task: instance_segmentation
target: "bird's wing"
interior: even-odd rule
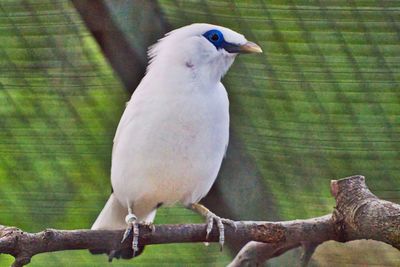
[[[127,125],[137,117],[135,114],[138,112],[142,111],[141,109],[146,106],[148,100],[151,99],[151,91],[149,95],[150,87],[151,87],[149,83],[153,78],[148,76],[150,75],[146,75],[141,82],[132,95],[129,101],[126,102],[125,109],[123,114],[118,125],[113,141],[112,157],[114,156],[114,152],[120,138],[122,130],[127,127]]]
[[[226,157],[228,146],[228,141],[225,146],[224,157],[225,159]]]
[[[130,113],[128,109],[131,109],[132,107],[131,99],[130,101],[126,102],[125,109],[125,110],[121,118],[119,123],[113,140],[112,157],[114,157],[114,152],[118,142],[122,129],[123,128],[129,123],[129,118],[128,113]],[[131,102],[131,106],[130,104]]]
[[[227,102],[228,103],[226,103],[229,108],[229,102],[227,94],[227,92],[224,85],[223,85],[221,81],[218,85],[220,91],[224,92]],[[227,151],[229,143],[229,132],[228,130],[228,135],[226,140],[224,154],[223,158],[226,158]],[[228,115],[228,119],[229,121],[229,117]]]

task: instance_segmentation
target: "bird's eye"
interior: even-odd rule
[[[218,49],[221,49],[223,44],[224,44],[224,37],[222,33],[218,30],[214,29],[212,30],[210,30],[203,34],[204,37]]]
[[[213,41],[218,41],[219,39],[219,38],[218,34],[215,33],[211,35],[210,39]]]

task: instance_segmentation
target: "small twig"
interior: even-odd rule
[[[313,254],[320,243],[314,243],[306,242],[302,242],[303,252],[300,259],[300,267],[307,267],[310,261]]]

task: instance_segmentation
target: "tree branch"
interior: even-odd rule
[[[301,261],[301,266],[306,266],[317,246],[326,241],[332,240],[344,242],[361,239],[372,239],[387,243],[400,250],[400,205],[387,201],[381,200],[371,193],[366,184],[363,176],[358,175],[337,180],[331,180],[331,192],[336,200],[336,206],[332,214],[316,224],[327,224],[325,230],[320,232],[311,230],[309,237],[297,236],[280,244],[268,244],[257,242],[250,242],[243,247],[229,266],[256,266],[261,264],[267,260],[280,255],[286,251],[303,245],[304,252]]]
[[[310,219],[279,222],[262,222],[242,221],[236,222],[237,230],[226,226],[226,240],[249,242],[238,254],[229,266],[258,265],[269,259],[280,255],[287,251],[296,247],[302,246],[306,249],[301,260],[301,266],[306,266],[318,244],[331,240],[343,242],[359,239],[373,239],[387,243],[400,250],[400,205],[379,199],[368,190],[363,176],[355,176],[331,182],[331,192],[336,199],[337,205],[332,214]],[[0,226],[0,253],[13,255],[15,259],[13,266],[22,266],[28,264],[32,256],[41,253],[64,250],[85,249],[110,251],[129,247],[131,240],[119,244],[124,230],[58,230],[50,229],[37,233],[27,233],[13,227]],[[141,225],[139,243],[142,245],[172,243],[197,242],[218,242],[218,232],[215,227],[207,240],[205,236],[206,224],[182,224],[180,225],[157,225],[153,231],[145,225]]]

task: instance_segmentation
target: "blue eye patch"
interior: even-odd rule
[[[240,50],[239,45],[233,44],[225,41],[223,34],[218,30],[214,29],[206,32],[203,35],[207,40],[215,46],[217,50],[221,49],[225,49],[228,52],[232,53],[236,53],[240,52]]]

